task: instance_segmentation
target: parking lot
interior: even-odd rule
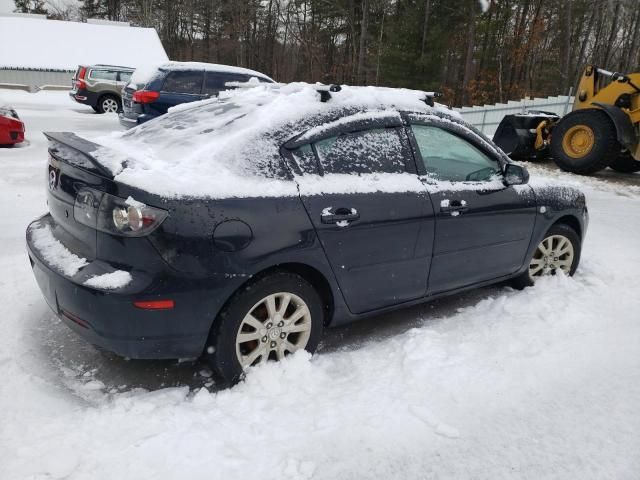
[[[607,170],[588,178],[562,173],[550,161],[528,166],[533,182],[553,180],[580,187],[586,194],[591,219],[579,270],[573,279],[561,276],[542,279],[536,286],[519,292],[501,284],[328,331],[319,352],[313,357],[300,353],[282,363],[255,368],[246,381],[229,390],[219,391],[205,366],[197,361],[131,361],[97,350],[71,332],[48,309],[33,278],[24,246],[24,233],[27,223],[45,211],[46,140],[41,131],[74,131],[91,137],[121,129],[114,115],[97,115],[89,108],[71,103],[64,92],[2,92],[26,121],[28,145],[0,150],[0,269],[0,315],[3,332],[0,336],[0,406],[5,420],[0,429],[0,478],[154,478],[239,478],[243,476],[294,478],[513,478],[516,473],[525,478],[635,478],[640,470],[640,354],[640,298],[638,291],[640,216],[640,174],[624,175]]]

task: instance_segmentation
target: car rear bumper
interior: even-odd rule
[[[133,118],[126,116],[122,113],[120,113],[119,116],[119,120],[120,124],[126,128],[132,128],[138,125],[138,121],[137,117]]]
[[[16,119],[4,117],[0,117],[0,145],[11,145],[23,142],[24,140],[24,132],[25,130],[23,121]]]
[[[24,130],[9,130],[7,131],[0,131],[0,145],[12,145],[24,142]]]
[[[124,113],[119,113],[119,121],[121,125],[127,128],[132,128],[140,124],[144,123],[157,117],[155,115],[130,113],[127,112],[128,109],[125,106]]]
[[[70,98],[76,102],[94,107],[98,106],[97,105],[98,96],[96,93],[83,89],[79,90],[73,90],[69,92]]]
[[[203,301],[201,291],[179,288],[172,291],[170,285],[181,285],[180,280],[159,276],[152,277],[142,271],[131,270],[132,281],[121,288],[108,290],[91,287],[84,284],[88,278],[122,269],[99,260],[93,260],[72,276],[66,275],[55,265],[34,245],[33,230],[54,226],[55,222],[49,214],[29,224],[26,236],[29,259],[37,282],[48,304],[58,317],[73,330],[90,342],[122,356],[143,359],[180,358],[193,358],[200,355],[204,347],[211,322],[211,305]],[[134,301],[147,300],[172,299],[175,303],[174,308],[163,310],[149,310],[136,307]]]

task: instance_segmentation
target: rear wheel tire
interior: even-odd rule
[[[97,106],[98,113],[116,113],[120,111],[121,107],[120,100],[116,96],[112,95],[105,95],[99,99]]]
[[[538,277],[549,275],[555,275],[558,270],[562,270],[567,276],[573,276],[579,264],[581,249],[580,237],[572,228],[564,224],[554,224],[547,232],[542,240],[538,245],[529,261],[527,270],[511,281],[513,288],[520,289],[533,285]]]
[[[304,349],[311,353],[315,352],[322,335],[324,320],[323,300],[313,286],[299,275],[287,272],[276,272],[263,277],[249,284],[236,293],[220,313],[212,329],[205,349],[204,356],[217,378],[227,385],[232,385],[241,379],[245,370],[249,367],[264,363],[271,360],[279,360],[298,350]]]
[[[609,166],[612,169],[618,172],[625,173],[632,173],[640,171],[640,161],[635,160],[627,151],[617,157]]]
[[[620,155],[621,147],[618,141],[615,125],[604,111],[597,109],[586,109],[573,112],[565,117],[553,128],[551,143],[551,154],[556,164],[563,170],[578,174],[587,175],[592,174],[607,167]]]

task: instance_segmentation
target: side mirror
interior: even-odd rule
[[[512,163],[507,163],[504,169],[504,181],[506,186],[527,184],[529,180],[529,174],[525,167]]]

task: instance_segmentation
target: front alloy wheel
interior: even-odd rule
[[[574,248],[570,240],[566,237],[562,235],[550,235],[543,239],[538,246],[531,260],[528,271],[532,282],[537,277],[544,275],[554,274],[559,270],[563,271],[566,275],[570,275],[574,257]]]
[[[565,224],[556,224],[549,229],[536,248],[525,271],[510,281],[511,285],[515,288],[520,289],[533,285],[538,278],[547,275],[553,275],[560,271],[569,276],[573,275],[577,268],[580,259],[581,249],[581,239],[574,229]]]
[[[279,292],[267,296],[255,304],[243,319],[236,337],[236,354],[238,362],[244,368],[271,360],[281,360],[287,355],[306,347],[311,333],[311,313],[306,303],[299,297],[291,293]]]

